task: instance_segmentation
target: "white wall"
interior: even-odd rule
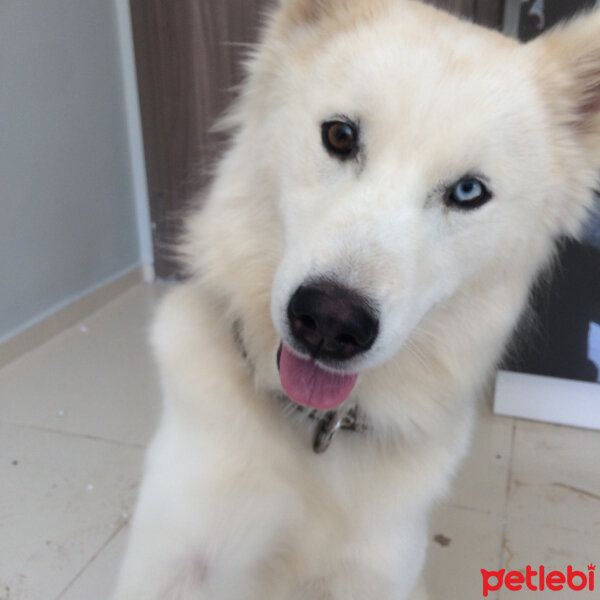
[[[136,109],[130,43],[121,5],[108,0],[0,0],[0,340],[15,333],[45,315],[150,259],[147,213],[139,161],[133,160],[130,150],[138,133],[131,118]]]

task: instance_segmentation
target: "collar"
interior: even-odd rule
[[[316,454],[322,454],[328,449],[334,437],[339,430],[346,430],[354,432],[363,432],[368,429],[367,422],[363,419],[359,419],[358,412],[358,408],[354,407],[346,411],[337,411],[329,412],[319,419],[317,425],[313,442],[313,449]]]
[[[323,454],[330,446],[337,433],[342,430],[358,433],[366,432],[370,429],[366,418],[357,406],[349,408],[341,408],[335,411],[321,411],[296,404],[284,394],[278,392],[278,397],[282,408],[282,412],[298,414],[316,423],[315,424],[312,449],[317,454]]]

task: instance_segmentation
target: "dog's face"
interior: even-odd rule
[[[540,83],[536,51],[409,2],[388,2],[386,8],[346,27],[333,8],[327,15],[312,14],[309,22],[293,24],[287,34],[292,51],[276,76],[278,105],[272,109],[267,125],[277,166],[278,208],[283,225],[284,250],[272,290],[271,314],[282,343],[281,375],[284,388],[295,401],[323,409],[335,407],[348,396],[358,373],[377,367],[393,356],[434,308],[451,303],[459,290],[490,284],[517,268],[528,282],[557,234],[575,230],[589,201],[590,167],[573,172],[563,162],[575,139],[557,152],[557,137],[567,135],[564,123],[555,123],[549,88]],[[348,18],[348,3],[340,2],[339,11]]]
[[[231,155],[219,166],[224,170],[194,237],[202,245],[188,250],[201,258],[200,268],[244,325],[244,340],[259,380],[274,386],[273,337],[281,344],[279,360],[281,383],[291,399],[325,410],[339,405],[352,390],[358,376],[396,359],[433,322],[445,340],[460,338],[472,319],[478,321],[477,336],[488,326],[493,332],[496,356],[523,303],[532,279],[550,255],[554,239],[563,234],[576,234],[591,204],[600,166],[600,11],[525,46],[411,0],[283,0],[251,65],[250,77],[231,121],[239,129]],[[493,358],[486,358],[477,368],[488,369]],[[270,300],[270,319],[263,308]]]
[[[451,298],[459,286],[482,270],[499,268],[498,262],[540,226],[536,214],[546,193],[543,175],[551,167],[534,88],[508,42],[504,52],[460,25],[459,32],[471,38],[455,45],[438,45],[408,24],[402,10],[393,21],[383,18],[355,31],[338,34],[296,71],[303,79],[300,92],[288,100],[278,116],[285,137],[276,151],[281,158],[279,206],[284,224],[285,251],[273,289],[272,316],[285,344],[304,354],[311,351],[326,364],[358,372],[389,360],[432,307]],[[363,309],[362,321],[336,353],[323,331],[316,332],[314,346],[305,341],[320,319],[333,319],[324,304],[331,304],[331,311],[348,312],[349,325],[332,323],[334,336],[342,336]],[[294,303],[290,304],[300,285],[312,292],[314,307],[305,307],[306,322],[294,324]],[[337,296],[338,302],[327,302],[326,296]],[[316,348],[325,337],[324,352]],[[343,301],[344,294],[355,297]]]

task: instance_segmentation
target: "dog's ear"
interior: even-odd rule
[[[281,11],[287,21],[296,25],[314,25],[328,19],[334,19],[341,24],[354,20],[363,20],[380,10],[382,6],[389,5],[394,0],[279,0]]]
[[[543,92],[550,107],[552,116],[560,126],[569,128],[577,143],[590,153],[600,173],[600,10],[596,10],[557,27],[539,38],[530,45],[535,49],[539,74],[543,88]]]
[[[598,188],[600,180],[600,10],[595,10],[563,24],[525,45],[525,50],[534,52],[534,70],[532,74],[539,85],[543,102],[547,108],[545,120],[549,135],[549,149],[554,155],[554,167],[557,177],[557,182],[562,180],[563,185],[557,185],[555,190],[557,201],[554,209],[556,230],[564,234],[578,237],[593,205],[593,190]]]
[[[326,0],[280,0],[279,4],[284,15],[288,19],[293,23],[298,24],[316,23],[320,20],[324,12],[330,7],[331,3]]]

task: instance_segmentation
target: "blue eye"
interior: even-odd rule
[[[483,183],[479,179],[472,177],[465,177],[449,189],[446,198],[447,203],[461,209],[466,209],[477,208],[486,202],[491,198],[491,194]]]

